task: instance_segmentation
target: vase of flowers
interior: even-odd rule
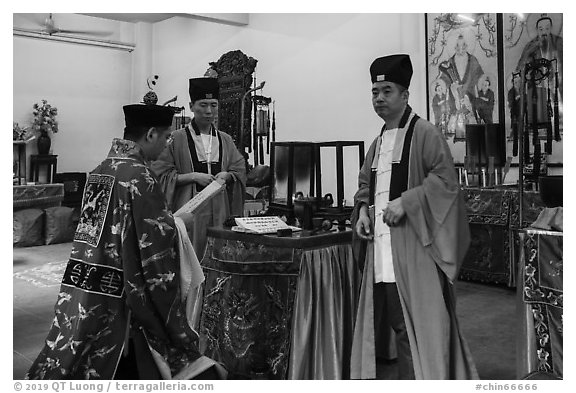
[[[58,123],[56,120],[57,108],[50,105],[46,100],[42,99],[41,104],[35,103],[33,106],[33,119],[32,128],[38,135],[37,144],[38,150],[38,154],[43,155],[49,154],[51,143],[50,133],[58,133]]]

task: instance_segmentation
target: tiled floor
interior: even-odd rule
[[[62,262],[66,261],[70,253],[71,243],[65,243],[56,245],[13,249],[13,348],[13,379],[22,379],[41,349],[54,315],[54,307],[60,284],[53,276],[39,272],[32,274],[25,274],[30,270],[49,263]]]
[[[54,306],[60,286],[60,278],[58,268],[68,259],[72,243],[56,245],[13,249],[13,379],[22,379],[41,349],[54,315]],[[456,285],[458,304],[457,309],[460,325],[470,347],[480,375],[480,379],[515,379],[515,291],[509,288],[459,281]],[[377,371],[379,379],[394,379],[397,372],[396,364],[380,364]]]

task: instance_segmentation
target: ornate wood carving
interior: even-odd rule
[[[220,90],[218,121],[218,128],[232,136],[238,148],[242,151],[239,141],[240,137],[241,101],[243,96],[251,87],[253,80],[252,75],[255,69],[257,63],[256,59],[249,57],[239,50],[228,52],[221,56],[218,61],[209,63],[210,67],[217,72]],[[244,106],[244,117],[242,129],[243,135],[243,143],[244,147],[250,147],[251,102],[249,96],[246,96]]]

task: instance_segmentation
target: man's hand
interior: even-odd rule
[[[368,240],[373,240],[373,231],[372,233],[370,218],[368,214],[368,210],[365,205],[360,208],[359,217],[356,223],[355,230],[357,234],[361,239]]]
[[[196,176],[195,177],[194,182],[199,185],[203,187],[204,187],[208,185],[217,178],[213,175],[202,173],[197,172],[193,174]]]
[[[199,172],[189,172],[191,173],[178,174],[177,181],[177,185],[186,185],[194,183],[198,184],[204,187],[211,183],[215,178],[215,176]]]
[[[385,223],[389,226],[394,226],[398,224],[402,219],[406,215],[402,205],[401,197],[399,197],[389,202],[387,207],[383,212],[383,219]]]
[[[222,171],[216,175],[216,179],[218,180],[219,179],[223,181],[221,183],[229,184],[232,180],[232,175],[228,172]]]

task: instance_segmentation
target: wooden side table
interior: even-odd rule
[[[13,141],[13,147],[16,147],[17,151],[17,170],[15,174],[18,178],[18,186],[25,182],[26,176],[26,141],[18,141]]]
[[[31,165],[30,172],[30,181],[38,182],[39,176],[39,171],[41,166],[47,166],[47,183],[52,183],[57,171],[57,155],[31,155],[31,159],[30,164]]]
[[[26,184],[27,172],[26,168],[27,156],[27,145],[32,141],[36,139],[36,137],[31,137],[25,140],[13,140],[13,147],[17,154],[17,162],[16,160],[13,162],[17,163],[17,170],[15,174],[18,178],[17,184],[20,185]]]

